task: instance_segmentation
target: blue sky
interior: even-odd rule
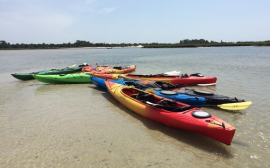
[[[241,41],[261,41],[270,40],[270,0],[0,0],[0,40],[4,40],[12,44],[21,43],[73,43],[77,40],[83,40],[95,43],[150,43],[154,42],[163,43],[177,43],[181,40],[186,39],[205,39],[207,40],[232,42]]]

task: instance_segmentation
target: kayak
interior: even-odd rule
[[[18,73],[10,74],[17,79],[22,80],[29,80],[34,79],[33,75],[44,75],[61,74],[68,74],[77,72],[81,71],[82,67],[83,67],[88,64],[79,65],[78,67],[74,67],[76,66],[76,64],[62,69],[56,69],[44,70],[36,72],[26,73]]]
[[[181,76],[175,75],[171,76],[171,75],[158,74],[154,75],[148,75],[128,74],[95,74],[94,77],[97,77],[107,79],[112,79],[116,80],[120,77],[118,76],[122,77],[134,79],[139,80],[147,80],[160,81],[170,83],[176,85],[186,85],[184,86],[191,85],[215,85],[218,78],[209,76],[204,76],[200,74],[193,74],[189,75],[185,74],[185,75],[182,74]]]
[[[195,74],[187,75],[187,74],[179,76],[177,74],[176,76],[162,75],[156,74],[158,75],[142,75],[130,74],[126,74],[128,75],[123,75],[123,77],[135,79],[150,80],[167,82],[172,84],[185,85],[189,85],[204,84],[208,84],[215,85],[218,78],[209,76],[204,76],[200,74]]]
[[[107,80],[105,82],[107,89],[111,95],[115,98],[122,104],[131,110],[145,117],[168,126],[195,132],[203,135],[220,142],[225,144],[230,145],[236,130],[235,128],[226,122],[219,118],[201,109],[193,107],[183,103],[173,101],[156,95],[150,94],[144,91],[115,83]]]
[[[135,71],[136,70],[136,66],[135,65],[131,65],[131,66],[124,67],[120,66],[114,67],[110,69],[107,69],[103,70],[107,73],[109,73],[112,74],[110,73],[115,74],[123,74]]]
[[[82,70],[82,72],[88,72],[100,74],[123,74],[132,72],[136,70],[136,66],[134,65],[130,65],[132,66],[125,67],[119,66],[111,68],[108,66],[99,66],[95,68],[91,67],[92,66],[86,67],[85,66]]]
[[[89,73],[75,73],[73,74],[68,74],[50,75],[33,75],[33,77],[39,81],[46,83],[57,84],[70,84],[87,83],[91,83],[91,79],[90,78],[91,74]]]
[[[122,78],[122,80],[127,81],[135,81],[140,84],[150,88],[166,90],[170,90],[170,93],[175,94],[183,94],[191,96],[202,97],[206,99],[206,104],[213,105],[221,104],[226,103],[231,103],[246,102],[244,101],[246,100],[235,97],[231,97],[217,94],[210,92],[198,90],[187,88],[180,88],[180,86],[178,85],[174,85],[170,83],[160,81],[140,80],[135,80],[128,78]]]
[[[206,104],[206,99],[202,97],[191,96],[174,92],[172,91],[161,90],[160,88],[156,88],[148,87],[134,81],[125,81],[122,79],[118,79],[120,80],[111,80],[112,82],[128,86],[134,87],[141,90],[146,90],[150,91],[150,89],[152,89],[151,92],[159,96],[167,98],[184,103],[194,106],[201,106]],[[106,89],[107,90],[105,83],[105,79],[99,78],[97,78],[92,76],[90,77],[92,82],[93,83],[98,87],[102,89]]]
[[[121,78],[125,78],[125,80],[135,80],[139,81],[143,79],[136,79],[124,77],[129,74],[106,74],[96,73],[92,75],[94,76],[94,77],[106,79],[110,79],[117,80]],[[170,71],[172,72],[167,72],[158,74],[158,75],[163,76],[179,76],[179,75],[178,71]],[[150,73],[149,75],[151,75]]]

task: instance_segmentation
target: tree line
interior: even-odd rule
[[[193,40],[187,39],[183,39],[185,40],[180,40],[179,43],[170,44],[162,43],[155,43],[144,45],[144,48],[179,48],[198,47],[213,47],[232,46],[270,46],[270,41],[260,41],[258,42],[250,41],[240,42],[242,41],[236,42],[224,42],[221,40],[220,42],[212,41],[208,42],[210,41],[203,39],[191,39]]]
[[[5,41],[4,40],[0,41],[0,49],[48,49],[67,48],[88,47],[122,47],[137,46],[141,45],[145,48],[176,48],[197,47],[210,47],[231,46],[270,46],[270,41],[265,41],[255,42],[251,41],[241,42],[223,42],[222,40],[219,42],[214,41],[210,41],[203,39],[193,39],[191,40],[187,39],[183,39],[185,40],[180,40],[179,43],[122,43],[118,44],[100,43],[91,43],[88,41],[81,40],[77,40],[75,43],[71,43],[53,44],[44,44],[46,43],[38,44],[27,44],[21,43],[11,44]]]
[[[88,41],[81,40],[77,40],[75,43],[71,43],[53,44],[44,44],[46,43],[38,44],[28,44],[20,43],[22,44],[17,43],[15,44],[11,44],[3,40],[1,41],[0,42],[0,49],[52,49],[63,48],[67,48],[86,47],[120,47],[137,46],[142,44],[132,43],[122,43],[118,44],[100,43],[91,43]]]

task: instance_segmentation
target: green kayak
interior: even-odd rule
[[[33,75],[45,75],[62,74],[68,74],[73,73],[80,72],[83,66],[87,65],[88,64],[78,65],[80,66],[76,67],[75,68],[76,64],[62,69],[56,69],[44,70],[36,72],[26,73],[18,73],[10,74],[14,77],[20,80],[29,80],[34,79]]]
[[[31,75],[36,74],[38,74],[38,72],[34,72],[30,73],[18,73],[10,74],[17,79],[22,80],[30,80],[35,78]]]
[[[90,83],[92,82],[90,78],[91,74],[89,73],[75,73],[73,74],[68,74],[50,75],[33,75],[33,77],[39,81],[46,83],[57,84],[69,84],[86,83]]]

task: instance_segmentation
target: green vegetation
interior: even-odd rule
[[[253,41],[243,42],[225,42],[221,41],[221,42],[210,41],[202,39],[194,39],[192,40],[187,39],[183,40],[179,40],[181,41],[178,43],[132,43],[134,44],[128,43],[113,44],[103,43],[91,43],[88,41],[78,40],[74,43],[52,44],[44,44],[46,43],[38,44],[11,44],[5,41],[0,41],[0,49],[48,49],[67,48],[90,47],[122,47],[137,46],[141,45],[145,48],[178,48],[199,47],[212,47],[233,46],[270,46],[270,41],[252,42]]]
[[[198,47],[214,47],[233,46],[270,46],[270,41],[258,42],[251,42],[253,41],[245,42],[235,42],[237,43],[231,42],[226,42],[220,41],[222,42],[209,41],[202,39],[197,40],[197,39],[192,40],[186,39],[184,40],[180,40],[180,42],[179,43],[169,44],[160,44],[156,43],[148,44],[144,45],[144,48],[179,48]]]
[[[135,44],[125,43],[117,44],[99,43],[91,43],[88,41],[78,40],[74,43],[70,43],[56,44],[44,44],[46,43],[38,44],[22,44],[11,44],[5,41],[0,41],[0,49],[52,49],[65,48],[69,48],[86,47],[120,47],[137,46],[141,44],[133,43]]]

